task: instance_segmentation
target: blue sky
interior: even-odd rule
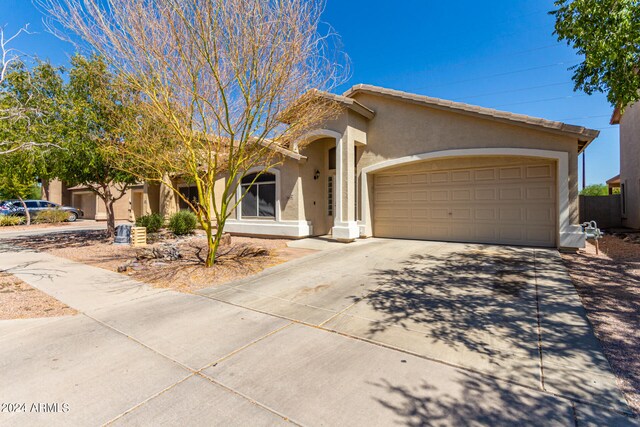
[[[489,2],[462,0],[447,2],[428,0],[383,1],[379,0],[329,0],[323,19],[340,34],[345,49],[352,61],[351,79],[335,91],[342,92],[353,84],[366,83],[571,123],[601,130],[601,136],[587,148],[587,184],[601,183],[619,172],[618,127],[609,125],[611,109],[603,94],[589,96],[574,91],[569,67],[581,61],[566,44],[558,43],[553,35],[553,17],[546,13],[553,8],[553,0],[493,0]],[[23,35],[14,45],[25,53],[51,60],[54,64],[65,65],[73,51],[71,46],[44,32],[41,16],[29,0],[0,0],[0,25],[5,25],[9,33],[26,24],[37,34]]]

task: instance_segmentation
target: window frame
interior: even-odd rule
[[[240,177],[236,190],[236,199],[241,201],[236,205],[236,220],[259,221],[274,221],[279,222],[281,213],[280,210],[280,173],[279,169],[265,169],[262,167],[255,167],[246,171],[242,177]],[[244,188],[253,185],[257,186],[264,185],[275,185],[275,193],[274,216],[245,216],[242,212],[242,207],[244,199],[240,200],[244,196]],[[260,172],[267,174],[273,175],[273,180],[262,182],[257,182],[253,184],[243,184],[242,180],[248,176]],[[256,206],[257,213],[259,214],[259,202]],[[257,199],[258,202],[259,190],[258,188]]]

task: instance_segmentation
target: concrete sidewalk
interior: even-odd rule
[[[574,399],[375,344],[353,337],[203,296],[155,289],[118,274],[32,251],[16,252],[5,246],[0,253],[0,269],[6,270],[82,312],[77,316],[39,321],[0,321],[0,402],[25,403],[25,412],[0,413],[0,425],[99,425],[112,422],[119,425],[177,424],[194,425],[272,425],[279,424],[322,425],[348,424],[353,425],[428,424],[451,425],[514,425],[633,425],[633,420],[611,409]],[[374,267],[375,253],[383,253],[368,244],[351,255]],[[343,259],[347,262],[352,249],[347,246],[327,253],[327,261]],[[58,403],[58,412],[32,412],[32,403]],[[288,272],[287,277],[312,285],[309,278]],[[345,295],[339,293],[332,302],[338,310]],[[326,268],[308,274],[326,274]],[[259,280],[267,284],[268,271]]]

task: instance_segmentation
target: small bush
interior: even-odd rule
[[[36,215],[34,219],[34,223],[47,223],[56,224],[61,223],[67,221],[71,213],[60,209],[48,209],[40,212]]]
[[[0,226],[14,226],[23,224],[25,222],[25,218],[24,217],[9,215],[1,215],[0,218]]]
[[[151,214],[142,216],[136,219],[136,226],[141,227],[145,227],[148,233],[154,233],[161,229],[164,224],[164,220],[163,216],[157,213],[153,213]]]
[[[589,185],[582,189],[579,194],[585,196],[604,196],[608,195],[608,189],[607,185],[603,184],[592,184],[594,185]]]
[[[194,213],[190,211],[185,210],[174,213],[169,219],[168,228],[176,235],[182,235],[191,234],[195,230],[197,223],[197,219]]]

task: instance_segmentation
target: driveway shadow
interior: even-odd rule
[[[522,248],[473,245],[443,253],[412,255],[397,268],[376,270],[371,276],[377,287],[363,297],[353,299],[359,302],[347,315],[368,317],[367,331],[359,330],[361,336],[456,365],[585,401],[592,401],[624,411],[629,410],[620,393],[599,341],[595,338],[579,299],[559,259],[553,252]]]
[[[362,303],[369,305],[379,316],[368,332],[369,338],[392,327],[415,328],[425,331],[426,338],[456,347],[463,344],[468,350],[493,356],[496,350],[493,343],[486,339],[492,336],[503,341],[497,345],[510,346],[526,351],[531,350],[531,343],[522,340],[537,339],[536,296],[533,280],[534,263],[532,250],[520,249],[479,248],[440,255],[418,254],[412,256],[398,268],[375,271],[372,276],[380,286],[362,298]]]

